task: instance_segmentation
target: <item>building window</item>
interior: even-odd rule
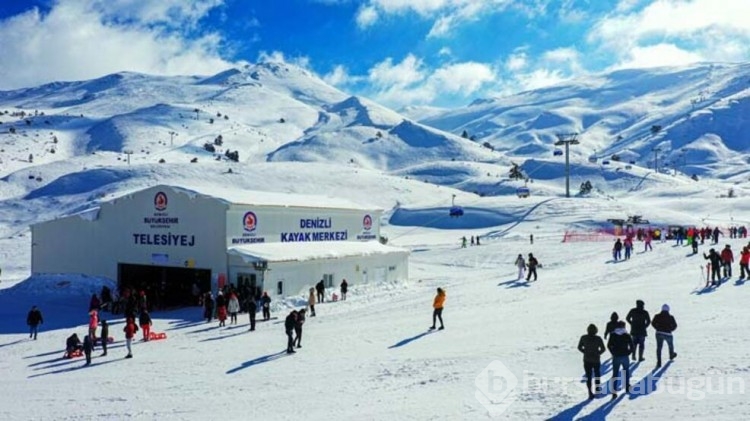
[[[333,287],[334,286],[333,281],[333,274],[324,274],[323,277],[324,285],[329,288]]]

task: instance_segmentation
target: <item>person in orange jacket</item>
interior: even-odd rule
[[[444,326],[442,317],[442,313],[446,296],[445,291],[441,288],[437,288],[437,294],[434,299],[433,306],[433,323],[429,330],[434,330],[436,327],[436,318],[439,319],[441,325],[439,330],[443,330]]]

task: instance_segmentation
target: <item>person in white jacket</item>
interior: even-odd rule
[[[524,278],[525,277],[525,273],[526,263],[524,259],[522,254],[519,254],[515,262],[516,267],[517,265],[518,271],[518,280],[520,280]]]
[[[230,316],[230,324],[237,324],[237,315],[240,310],[240,306],[239,301],[235,293],[231,292],[228,303],[227,310]]]

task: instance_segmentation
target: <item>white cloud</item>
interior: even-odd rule
[[[348,70],[342,65],[337,65],[331,72],[323,76],[323,80],[327,83],[334,86],[341,86],[350,83],[352,79],[348,73]]]
[[[177,0],[155,1],[116,0],[109,2],[94,0],[58,0],[46,15],[35,9],[0,21],[0,37],[3,41],[3,50],[0,56],[0,89],[11,89],[54,81],[87,79],[125,70],[154,74],[212,74],[232,66],[218,54],[223,39],[213,32],[191,39],[171,26],[191,27],[214,6],[220,4],[218,0],[183,2]],[[115,19],[114,12],[124,14]]]
[[[307,70],[310,70],[310,58],[306,56],[286,57],[284,53],[280,51],[276,51],[268,52],[263,50],[259,52],[257,62],[262,63],[264,62],[269,63],[289,63]]]
[[[422,61],[410,53],[401,63],[394,65],[391,58],[389,58],[377,64],[369,70],[369,78],[370,82],[379,87],[394,86],[406,86],[424,79],[425,75],[421,71]]]
[[[495,78],[493,70],[488,65],[474,62],[465,62],[463,63],[451,64],[435,70],[428,80],[428,84],[434,84],[439,90],[450,94],[461,93],[465,95],[470,95],[474,93],[482,87],[486,83],[492,82]]]
[[[375,24],[379,17],[377,9],[373,7],[367,6],[359,9],[357,13],[356,19],[357,25],[361,28],[366,28],[371,26]]]
[[[629,63],[666,62],[654,56],[653,52],[660,50],[671,55],[682,62],[696,58],[713,61],[726,60],[734,61],[747,59],[750,54],[750,22],[746,18],[750,13],[750,2],[743,0],[724,0],[720,2],[712,0],[656,0],[640,10],[631,9],[635,4],[625,1],[621,2],[616,12],[599,21],[588,35],[589,42],[599,45],[603,51],[615,54],[619,59],[618,67],[623,67]],[[672,45],[671,49],[664,45]]]
[[[703,61],[703,58],[698,54],[684,50],[672,44],[663,43],[655,45],[643,47],[635,47],[631,49],[621,63],[615,66],[619,68],[645,68],[663,66],[672,66],[688,64]]]
[[[513,54],[506,60],[505,67],[508,71],[513,72],[519,71],[523,69],[528,65],[528,61],[526,53],[521,51]]]

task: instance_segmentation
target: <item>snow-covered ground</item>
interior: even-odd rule
[[[743,352],[750,342],[742,327],[750,317],[745,305],[748,286],[733,277],[717,288],[703,289],[705,260],[685,247],[656,242],[647,253],[640,242],[631,261],[612,263],[609,242],[561,242],[566,232],[589,233],[607,226],[607,219],[641,215],[657,226],[678,225],[717,226],[750,225],[748,191],[741,163],[746,145],[726,144],[740,153],[710,162],[712,169],[696,181],[679,171],[652,172],[644,154],[637,165],[587,161],[592,148],[614,153],[629,145],[609,141],[614,129],[598,141],[589,136],[571,159],[571,198],[566,198],[563,159],[549,155],[550,144],[521,138],[500,153],[452,134],[404,120],[392,111],[334,89],[298,68],[267,64],[225,72],[213,77],[158,78],[124,72],[92,81],[56,84],[0,94],[0,177],[0,420],[171,419],[365,420],[376,419],[743,419],[750,416],[744,388],[750,385],[750,366]],[[116,340],[106,358],[97,355],[89,368],[80,360],[62,360],[65,337],[86,331],[88,298],[108,280],[62,275],[30,277],[31,243],[29,225],[93,207],[102,201],[157,184],[176,184],[204,192],[215,189],[320,195],[386,209],[381,226],[391,245],[411,249],[409,280],[381,285],[352,285],[347,301],[321,304],[305,326],[302,350],[292,356],[285,355],[284,315],[304,302],[304,296],[274,302],[274,320],[259,323],[257,331],[247,332],[247,315],[241,315],[241,324],[224,328],[202,321],[199,307],[154,313],[154,330],[167,333],[167,340],[136,343],[133,359],[124,359],[123,319],[111,317],[111,332]],[[602,329],[613,310],[623,316],[641,298],[652,315],[667,302],[680,325],[674,337],[679,357],[654,373],[655,347],[653,330],[647,341],[646,361],[633,368],[634,393],[611,402],[605,396],[588,403],[581,380],[582,362],[576,344],[590,322]],[[447,130],[490,130],[491,123],[473,119],[503,104],[493,100],[453,114],[430,112],[428,121],[441,121]],[[678,121],[649,119],[632,125],[623,141],[647,140],[634,146],[648,152]],[[515,256],[534,252],[543,266],[535,283],[516,281]],[[549,125],[557,114],[531,110],[508,130],[528,119],[550,129],[580,130],[577,121],[599,121],[594,117]],[[446,288],[445,331],[428,333],[436,287]],[[38,340],[29,341],[24,318],[32,305],[39,305],[46,319]],[[506,177],[514,160],[529,178],[530,198],[518,199],[514,191],[525,183]],[[595,100],[599,91],[568,88],[546,92],[553,100],[560,92]],[[737,256],[747,240],[722,237],[717,248],[729,243]],[[482,246],[460,248],[460,237],[481,236]],[[668,97],[689,104],[690,92],[700,88],[685,82],[690,89]],[[627,113],[622,123],[659,107],[652,104]],[[594,191],[585,198],[576,194],[583,181],[592,181]],[[448,217],[452,200],[466,210],[463,218]],[[704,139],[712,125],[693,124],[695,138]],[[203,148],[222,135],[224,139],[213,154]],[[226,159],[226,150],[240,150],[239,163]],[[652,124],[664,124],[664,131],[649,136]],[[690,155],[690,165],[699,167],[698,156]],[[650,87],[633,100],[649,98]],[[733,71],[724,82],[735,87]]]

